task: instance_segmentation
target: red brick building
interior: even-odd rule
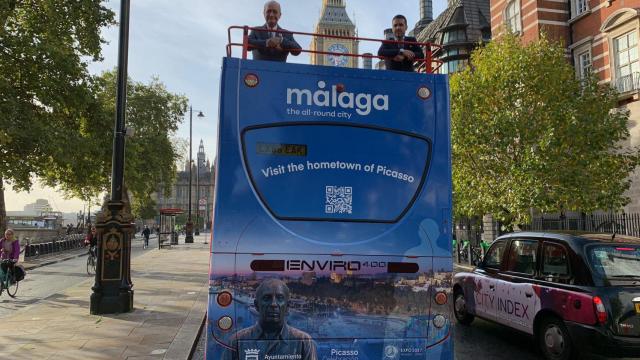
[[[491,0],[490,6],[492,34],[495,39],[507,28],[520,34],[524,42],[536,40],[543,31],[553,39],[562,41],[567,47],[567,55],[571,60],[575,68],[577,77],[583,77],[592,72],[599,78],[601,83],[609,83],[620,92],[619,105],[630,110],[629,128],[631,135],[628,146],[636,146],[640,144],[640,62],[638,46],[640,23],[640,0]],[[627,195],[631,198],[631,203],[625,207],[625,212],[640,212],[640,171],[636,171],[632,178],[633,182]]]

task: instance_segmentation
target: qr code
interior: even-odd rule
[[[325,213],[330,214],[352,214],[352,187],[336,186],[326,186],[326,198]]]

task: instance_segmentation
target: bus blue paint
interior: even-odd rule
[[[211,261],[207,333],[207,358],[211,360],[305,359],[297,353],[275,353],[270,341],[232,341],[236,332],[254,325],[259,320],[254,304],[256,287],[267,278],[284,280],[290,292],[287,324],[312,337],[317,359],[452,359],[451,320],[451,170],[448,79],[443,75],[340,68],[225,58],[223,63]],[[220,306],[217,296],[223,292],[231,293],[233,300],[230,306]],[[219,318],[231,317],[233,327],[225,331],[219,328]],[[439,291],[449,295],[447,304],[437,305],[434,297]],[[435,315],[445,316],[444,327],[434,326]]]

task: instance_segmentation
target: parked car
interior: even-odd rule
[[[578,356],[583,352],[618,357],[640,357],[640,238],[608,234],[519,232],[498,237],[489,249],[480,265],[471,272],[457,273],[454,278],[454,314],[459,324],[470,325],[475,316],[499,323],[534,336],[543,355],[548,359],[567,359]]]

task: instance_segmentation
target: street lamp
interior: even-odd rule
[[[133,310],[133,299],[134,293],[130,275],[131,251],[131,238],[134,232],[133,218],[123,197],[125,151],[127,78],[129,27],[130,0],[122,0],[120,14],[119,45],[116,111],[114,131],[111,183],[111,199],[105,203],[106,207],[97,219],[98,249],[97,253],[98,257],[95,279],[90,300],[90,313],[94,315],[103,314],[125,313]]]
[[[188,215],[185,232],[185,243],[194,243],[193,234],[193,224],[191,216],[192,189],[192,122],[193,110],[192,106],[189,107],[190,117],[189,123],[190,129],[189,154],[189,179],[188,202]],[[202,118],[204,117],[203,111],[198,111],[197,117]]]
[[[195,231],[195,235],[200,235],[199,224],[200,201],[200,191],[199,186],[200,186],[199,182],[200,174],[199,169],[200,171],[200,166],[199,159],[197,159],[196,172],[197,173],[196,180],[196,197],[197,201],[196,210],[196,220]]]

